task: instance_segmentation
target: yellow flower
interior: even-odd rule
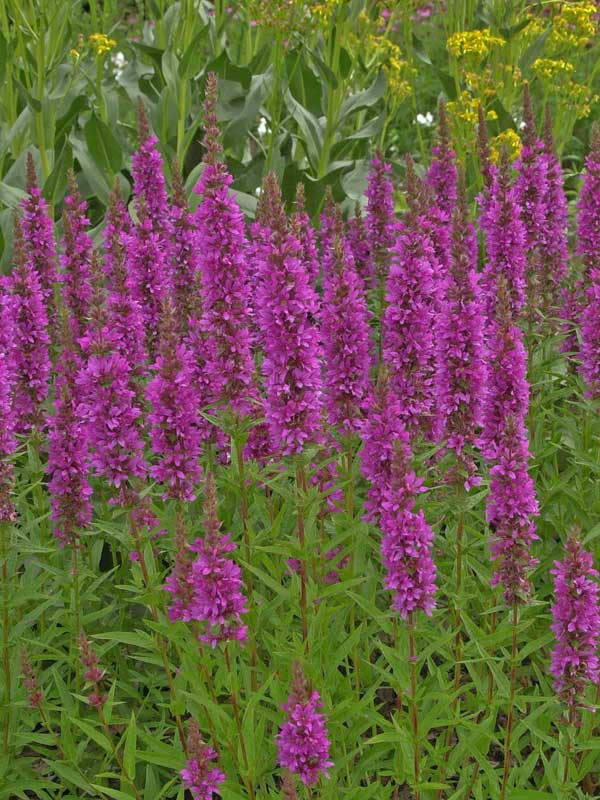
[[[512,161],[519,157],[521,150],[521,140],[517,132],[513,129],[509,128],[492,139],[490,143],[490,158],[495,163],[499,160],[500,154],[503,148],[508,149],[509,159]]]
[[[98,56],[101,56],[108,52],[116,46],[116,41],[101,33],[94,33],[89,35],[88,39],[92,48]]]
[[[414,76],[414,71],[406,61],[395,56],[392,56],[384,67],[389,90],[393,101],[398,103],[411,94],[412,90],[410,79]]]
[[[574,65],[562,59],[557,59],[539,58],[533,63],[532,68],[535,74],[541,78],[552,79],[562,74],[567,75],[574,71]]]
[[[447,41],[447,48],[451,55],[457,58],[464,58],[473,57],[477,60],[481,60],[489,55],[491,49],[504,44],[506,40],[492,34],[489,29],[482,29],[480,30],[463,31],[452,34]]]
[[[586,2],[576,2],[561,5],[560,13],[554,18],[552,31],[549,43],[552,48],[586,46],[596,35],[596,27],[595,16],[597,9],[594,3]]]
[[[80,53],[78,49],[74,48],[71,48],[69,52],[70,56],[76,61],[80,58]]]
[[[468,90],[463,90],[458,100],[447,102],[447,109],[449,116],[455,120],[459,120],[472,125],[478,121],[478,109],[480,104],[480,100],[472,95]],[[494,110],[490,110],[485,113],[488,120],[493,120],[497,119],[497,114]]]

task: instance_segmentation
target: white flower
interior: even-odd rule
[[[262,192],[262,190],[260,186],[259,186],[255,189],[254,193],[257,198],[259,198]]]
[[[417,114],[416,119],[417,123],[426,127],[432,127],[434,120],[432,113],[428,111],[424,115],[420,113]]]
[[[127,61],[123,53],[119,51],[112,54],[110,60],[114,67],[113,72],[114,76],[118,79],[123,71],[128,62]]]
[[[257,129],[257,133],[259,137],[263,137],[269,130],[266,119],[261,116],[259,122]]]

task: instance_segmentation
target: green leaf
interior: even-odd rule
[[[6,74],[6,68],[8,57],[8,49],[6,40],[0,32],[0,86],[3,82]]]
[[[93,112],[84,129],[86,141],[89,151],[99,167],[112,175],[116,173],[121,169],[122,163],[122,151],[118,142],[108,126],[99,118]]]
[[[106,736],[89,723],[88,722],[78,718],[76,716],[72,716],[71,721],[91,739],[97,743],[108,754],[112,753],[111,745]]]
[[[48,761],[49,766],[53,769],[55,773],[69,782],[86,792],[93,794],[92,785],[76,770],[70,766],[62,762],[54,761]],[[131,800],[131,798],[127,798],[127,800]]]
[[[203,45],[208,29],[208,25],[205,25],[194,38],[184,53],[181,59],[178,70],[179,76],[182,80],[187,80],[194,77],[200,73],[206,61],[206,54]]]
[[[323,132],[320,120],[294,98],[289,89],[285,95],[285,101],[288,109],[293,117],[296,121],[302,133],[303,139],[306,145],[309,158],[313,167],[317,166],[323,145]]]
[[[132,796],[122,791],[107,787],[95,784],[93,784],[92,787],[102,794],[106,795],[109,797],[114,798],[114,800],[131,800]]]
[[[350,96],[342,105],[340,113],[340,120],[343,121],[351,114],[359,109],[373,106],[384,94],[386,86],[386,80],[383,71],[381,71],[371,86],[367,89]]]
[[[126,739],[124,748],[123,763],[124,768],[127,775],[132,781],[135,777],[136,759],[137,737],[136,717],[133,711],[132,711],[129,725],[125,734]]]

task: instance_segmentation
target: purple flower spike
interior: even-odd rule
[[[91,293],[90,270],[93,242],[87,230],[90,222],[86,215],[87,204],[80,195],[74,174],[71,170],[68,177],[69,193],[65,200],[66,207],[63,213],[63,252],[60,257],[61,271],[59,278],[62,284],[63,299],[68,310],[73,339],[76,344],[85,329],[85,322],[88,316]]]
[[[390,252],[395,240],[396,226],[393,196],[393,185],[390,177],[391,171],[391,165],[385,162],[381,155],[377,153],[371,162],[371,169],[368,176],[367,199],[367,227],[369,235],[370,252],[374,273],[380,279],[386,279],[389,270]]]
[[[51,367],[49,351],[50,339],[46,309],[38,274],[32,260],[31,253],[27,251],[23,236],[23,227],[20,219],[15,216],[13,256],[15,266],[11,276],[11,289],[13,297],[14,331],[15,348],[14,353],[14,363],[16,374],[16,381],[14,407],[18,432],[27,434],[42,421],[42,405],[48,395]]]
[[[600,640],[600,609],[598,601],[598,572],[593,566],[592,554],[583,550],[581,542],[574,537],[567,542],[564,561],[554,561],[555,567],[553,571],[556,601],[552,607],[552,629],[556,637],[556,644],[552,653],[551,673],[555,679],[554,688],[562,700],[571,710],[581,705],[587,683],[597,684],[600,678],[598,651]]]
[[[11,495],[13,483],[13,468],[9,459],[16,446],[15,434],[16,419],[13,403],[15,385],[14,344],[13,335],[14,325],[13,299],[0,281],[0,522],[5,522],[13,520],[15,516],[15,509],[11,499]]]
[[[586,384],[586,396],[596,399],[600,397],[600,133],[596,124],[593,130],[591,148],[585,162],[586,169],[578,205],[578,253],[583,259],[585,272],[583,280],[571,302],[572,315],[581,321],[582,344],[581,349],[581,372]]]
[[[262,365],[266,383],[266,421],[273,445],[285,455],[300,453],[305,444],[319,440],[321,427],[321,378],[319,334],[313,322],[318,310],[318,301],[302,262],[300,244],[289,228],[282,203],[280,190],[273,173],[269,173],[265,179],[262,197],[264,213],[261,223],[268,232],[257,251],[258,257],[259,285],[257,291],[257,319],[265,356]]]
[[[322,774],[329,778],[328,768],[334,765],[330,758],[330,744],[327,734],[324,715],[318,710],[323,706],[318,691],[310,691],[300,666],[296,663],[293,670],[292,690],[287,703],[282,706],[288,717],[277,735],[278,756],[279,764],[301,780],[307,786],[314,785]]]
[[[203,742],[196,720],[191,720],[187,744],[188,758],[185,768],[181,770],[184,788],[192,795],[193,800],[211,800],[219,794],[219,785],[225,781],[224,773],[209,763],[217,760],[219,754]]]
[[[164,302],[159,341],[159,352],[155,363],[151,365],[156,374],[147,385],[146,394],[151,406],[148,418],[152,450],[159,458],[159,462],[150,469],[151,476],[166,486],[162,499],[173,498],[190,501],[195,499],[195,486],[202,476],[199,461],[201,446],[201,434],[199,424],[199,397],[194,382],[194,366],[191,352],[177,337],[173,304],[169,299]]]

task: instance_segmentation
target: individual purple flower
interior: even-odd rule
[[[16,416],[16,431],[27,434],[42,421],[42,405],[48,394],[51,369],[51,362],[49,353],[50,339],[48,328],[48,320],[38,273],[24,242],[22,224],[20,218],[15,215],[14,228],[13,257],[14,267],[11,277],[11,292],[13,297],[14,353],[14,362],[16,377],[14,404],[14,412]]]
[[[461,189],[453,219],[452,258],[436,328],[436,368],[435,389],[437,402],[435,432],[438,439],[445,439],[446,447],[456,453],[458,474],[452,474],[452,479],[463,481],[467,490],[478,483],[472,450],[476,441],[481,420],[482,393],[485,377],[483,331],[484,316],[477,271],[477,245],[474,229],[468,218],[464,189]]]
[[[323,705],[319,693],[315,690],[310,691],[300,665],[295,663],[293,669],[293,676],[291,692],[287,703],[282,705],[282,709],[287,712],[287,720],[281,727],[276,737],[278,750],[278,759],[279,765],[298,777],[305,785],[310,786],[318,782],[321,774],[329,778],[328,768],[334,765],[330,758],[330,746],[323,713],[319,710]]]
[[[165,589],[172,594],[174,601],[169,610],[171,618],[200,623],[203,627],[198,634],[198,638],[214,647],[220,642],[235,641],[244,642],[247,637],[247,627],[242,621],[242,616],[247,610],[240,567],[227,555],[237,548],[228,534],[221,534],[217,506],[216,488],[212,473],[207,473],[205,482],[204,519],[205,537],[197,539],[188,549],[197,555],[190,564],[185,554],[186,545],[180,541],[183,551],[176,560],[175,571],[168,577]]]
[[[526,277],[527,260],[525,248],[526,234],[516,189],[511,179],[511,168],[507,151],[503,150],[498,167],[490,170],[490,181],[486,197],[479,198],[482,209],[479,222],[485,237],[486,256],[481,281],[487,318],[494,317],[497,296],[498,282],[501,276],[506,283],[510,298],[513,314],[517,320],[525,307],[527,282]]]
[[[432,556],[434,534],[426,520],[422,509],[414,511],[416,495],[423,491],[422,480],[409,470],[410,448],[406,441],[396,440],[389,483],[383,487],[380,524],[383,535],[381,546],[382,557],[386,572],[385,587],[393,592],[393,607],[404,619],[420,609],[430,616],[435,605],[436,569]]]
[[[40,686],[35,672],[31,663],[27,650],[24,646],[20,651],[21,672],[28,703],[31,708],[41,708],[44,701],[44,694]]]
[[[118,332],[112,326],[109,310],[105,304],[105,293],[102,283],[102,270],[98,256],[95,252],[92,259],[93,293],[90,305],[90,319],[85,336],[79,340],[84,360],[82,368],[77,378],[77,384],[81,394],[81,412],[86,424],[86,432],[90,454],[90,465],[99,476],[105,477],[108,483],[118,489],[132,479],[146,477],[147,466],[143,456],[144,444],[140,429],[141,408],[137,399],[133,373],[129,362],[119,350]]]
[[[89,310],[89,304],[91,295],[90,270],[93,242],[87,230],[90,222],[86,215],[87,203],[82,199],[77,186],[74,174],[71,170],[68,178],[69,194],[65,199],[66,208],[63,213],[63,226],[62,253],[60,257],[61,272],[59,278],[62,285],[62,296],[68,310],[73,339],[76,343],[83,333]]]
[[[577,254],[582,257],[584,266],[584,276],[571,297],[571,317],[581,323],[581,372],[586,384],[586,396],[593,398],[600,398],[600,313],[598,304],[600,300],[600,134],[596,125],[593,129],[591,148],[586,158],[584,178],[578,203],[578,239]]]
[[[188,757],[185,768],[181,770],[184,788],[189,792],[194,800],[212,800],[219,792],[219,786],[225,779],[224,773],[209,763],[217,760],[218,756],[215,750],[205,744],[202,739],[196,720],[191,720],[187,742]]]
[[[0,523],[11,521],[15,518],[15,509],[11,499],[13,483],[13,468],[10,458],[16,447],[15,430],[17,422],[13,404],[16,376],[14,358],[14,321],[13,298],[0,281]]]
[[[199,424],[199,395],[193,382],[194,366],[191,352],[177,336],[175,313],[171,299],[166,299],[163,304],[163,310],[156,361],[150,366],[156,373],[147,385],[146,395],[151,407],[147,420],[150,427],[150,438],[152,450],[159,460],[150,470],[150,476],[166,485],[163,499],[176,498],[189,501],[195,498],[195,486],[202,476],[199,461],[201,446],[201,434]]]
[[[291,218],[291,230],[300,243],[303,262],[309,278],[310,285],[315,285],[319,275],[320,269],[316,238],[316,234],[305,207],[305,195],[304,184],[298,183],[296,191],[295,208]]]
[[[374,273],[379,279],[384,280],[388,274],[390,259],[390,252],[395,240],[395,213],[393,197],[393,185],[390,177],[391,173],[391,165],[385,162],[380,153],[376,153],[371,163],[366,194],[367,200],[367,227],[369,235],[370,251]]]
[[[24,241],[33,267],[37,273],[48,320],[53,331],[55,329],[57,318],[54,293],[56,284],[58,280],[56,246],[54,238],[54,227],[48,206],[37,183],[33,156],[28,152],[27,159],[27,189],[28,195],[21,204]]]
[[[190,210],[186,197],[179,163],[175,160],[173,167],[173,184],[172,201],[170,209],[171,231],[171,250],[174,301],[181,330],[183,334],[189,329],[190,319],[195,312],[200,299],[196,294],[198,290],[198,276],[200,257],[197,238],[197,229],[195,216]]]
[[[214,358],[207,362],[205,368],[216,398],[229,402],[236,413],[247,414],[251,411],[250,401],[255,394],[249,298],[249,275],[247,265],[247,247],[243,215],[230,190],[233,180],[220,156],[222,150],[216,114],[217,92],[217,77],[211,72],[207,79],[205,103],[205,166],[195,191],[202,196],[195,219],[198,230],[198,244],[200,268],[202,273],[203,307],[203,325],[214,344]]]
[[[425,208],[423,189],[416,180],[411,160],[407,157],[407,197],[409,208],[393,249],[389,274],[386,286],[386,307],[382,321],[383,360],[389,368],[391,388],[398,395],[400,416],[409,431],[426,430],[430,427],[433,407],[434,357],[434,333],[437,261],[433,239],[435,232]]]
[[[355,263],[356,269],[364,284],[366,289],[373,272],[369,237],[365,218],[362,212],[360,204],[357,202],[355,209],[355,214],[353,218],[349,220],[348,227],[348,240]]]
[[[367,402],[370,388],[369,372],[370,364],[370,330],[367,318],[367,306],[361,281],[356,272],[350,250],[344,234],[344,227],[340,209],[333,207],[333,239],[330,244],[331,252],[323,252],[323,262],[327,261],[330,265],[324,271],[324,286],[321,325],[321,334],[325,368],[324,373],[325,402],[329,424],[338,429],[342,436],[354,433],[360,428],[360,421]]]
[[[380,517],[385,489],[391,482],[392,464],[397,441],[408,445],[409,437],[402,420],[402,408],[397,394],[391,390],[389,376],[385,368],[380,370],[379,378],[373,390],[370,402],[361,429],[363,445],[360,455],[362,474],[369,484],[365,505],[365,521],[377,522]]]
[[[319,439],[321,427],[321,378],[319,334],[313,322],[318,308],[318,301],[302,263],[300,244],[289,228],[281,200],[281,193],[273,173],[269,173],[265,179],[263,194],[267,199],[269,238],[263,242],[259,252],[259,285],[257,289],[257,320],[261,334],[264,352],[263,369],[266,387],[266,421],[273,444],[285,455],[300,453],[306,443]]]
[[[48,458],[46,470],[50,478],[48,485],[51,503],[51,516],[54,526],[54,534],[62,546],[69,544],[76,545],[78,533],[88,525],[92,517],[92,507],[91,503],[92,489],[88,479],[88,462],[86,425],[81,413],[80,393],[75,380],[82,362],[74,349],[69,332],[63,331],[61,352],[56,365],[54,412],[48,419]],[[67,320],[64,327],[73,328]]]
[[[92,706],[98,709],[102,708],[108,699],[108,695],[101,690],[101,684],[105,674],[105,670],[101,669],[99,665],[99,660],[97,655],[92,648],[91,644],[84,631],[80,630],[78,637],[78,644],[84,679],[90,686],[91,691],[88,697],[88,703]]]
[[[531,552],[533,543],[537,538],[533,518],[539,513],[534,484],[528,472],[530,454],[526,425],[529,390],[526,378],[527,358],[520,329],[512,319],[511,300],[506,281],[500,279],[498,287],[498,300],[494,317],[488,320],[487,342],[488,354],[487,380],[484,398],[484,423],[481,445],[484,454],[490,465],[490,489],[487,501],[487,516],[491,533],[491,556],[494,566],[492,586],[502,585],[504,600],[510,605],[524,601],[530,593],[530,572],[537,562]]]
[[[551,571],[554,579],[555,602],[552,607],[553,622],[551,626],[556,638],[556,644],[553,650],[550,671],[555,679],[554,687],[563,702],[572,710],[584,704],[584,695],[587,682],[597,685],[600,678],[598,651],[600,640],[600,608],[598,600],[598,571],[594,568],[592,554],[584,550],[581,543],[575,536],[567,542],[564,560],[554,562],[556,568]]]

